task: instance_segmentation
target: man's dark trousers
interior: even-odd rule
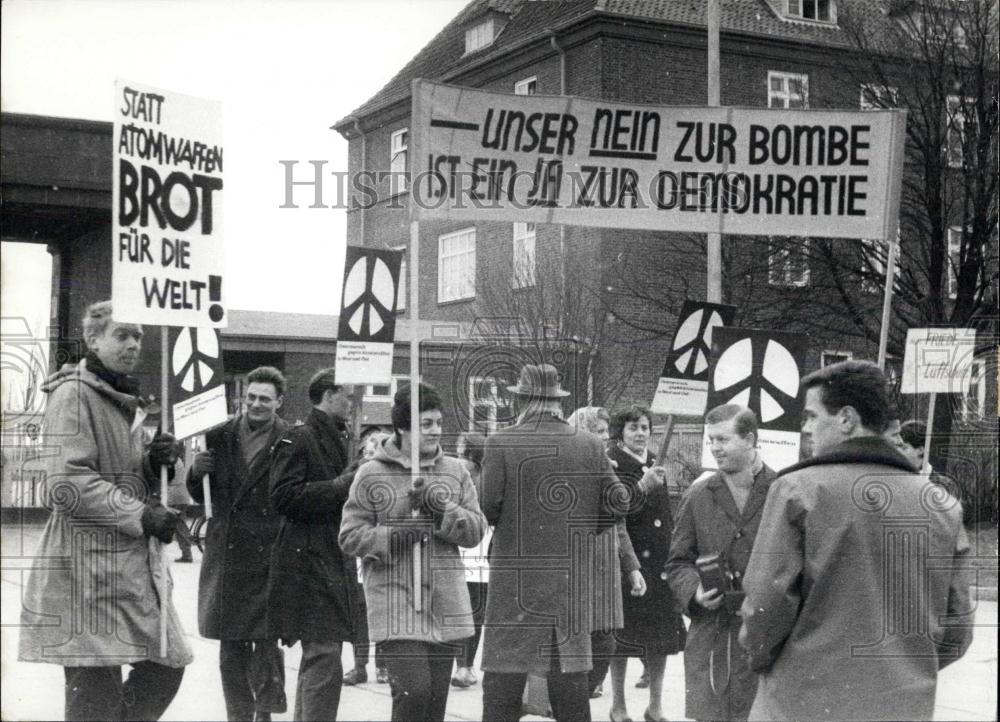
[[[142,661],[133,664],[126,680],[122,680],[122,670],[121,666],[64,667],[65,683],[65,711],[67,721],[107,721],[158,720],[176,695],[184,673],[184,667],[174,668],[150,661]]]
[[[284,689],[284,656],[276,641],[269,640],[222,640],[220,644],[220,671],[228,721],[253,720],[260,722],[268,721],[272,712],[285,712],[287,705]]]

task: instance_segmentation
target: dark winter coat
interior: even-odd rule
[[[461,461],[438,452],[434,457],[420,460],[420,474],[444,510],[437,522],[425,515],[412,517],[408,491],[412,486],[410,458],[400,453],[392,438],[385,439],[372,459],[360,466],[341,523],[340,541],[345,553],[362,558],[362,572],[369,633],[373,642],[408,639],[439,644],[471,637],[475,632],[464,566],[457,547],[472,548],[479,543],[488,525],[479,508],[476,490],[468,471]],[[413,543],[399,543],[412,535],[414,540],[426,535],[426,541],[422,544],[421,609],[417,610],[414,602]]]
[[[563,672],[589,671],[591,664],[590,632],[594,629],[593,546],[598,535],[614,524],[624,494],[598,437],[573,427],[550,413],[528,415],[516,425],[496,432],[487,439],[483,466],[481,507],[488,521],[495,526],[490,561],[490,577],[484,634],[483,669],[492,672],[548,672],[552,639],[558,644],[559,666]]]
[[[247,466],[239,440],[240,416],[236,416],[223,426],[206,434],[206,449],[213,452],[215,470],[210,476],[213,517],[208,519],[204,555],[200,573],[198,603],[199,633],[208,639],[239,640],[274,638],[266,630],[267,590],[271,557],[281,521],[269,498],[270,451],[287,430],[288,424],[280,418],[275,419],[264,450]],[[198,505],[205,503],[202,479],[193,477],[189,468],[187,479],[188,492]]]
[[[640,490],[638,484],[646,469],[656,463],[654,455],[648,452],[646,464],[642,464],[632,455],[615,446],[608,455],[615,464],[618,478],[627,489],[631,502],[625,525],[647,586],[647,592],[641,597],[634,597],[627,593],[623,595],[624,628],[615,634],[618,641],[617,654],[642,657],[646,654],[676,654],[685,648],[685,630],[680,607],[668,583],[664,567],[669,554],[673,517],[667,487],[663,486],[647,494]]]
[[[692,719],[738,720],[747,718],[757,689],[757,675],[749,668],[749,661],[737,638],[740,626],[738,613],[741,594],[728,595],[724,604],[716,610],[707,609],[694,600],[700,579],[695,563],[700,556],[722,553],[738,584],[743,578],[758,529],[768,489],[776,474],[769,468],[763,466],[754,477],[753,485],[741,514],[728,487],[720,472],[692,485],[684,495],[676,516],[666,570],[671,588],[691,620],[684,652],[686,695],[685,716]]]
[[[967,566],[970,548],[963,526],[961,504],[925,475],[915,473],[904,459],[879,436],[846,440],[826,454],[787,468],[771,485],[744,582],[743,627],[740,637],[761,680],[750,718],[759,720],[792,719],[828,720],[932,719],[938,670],[962,656],[971,641],[971,625],[959,616],[970,612]]]
[[[280,531],[272,556],[268,601],[268,629],[271,635],[289,642],[299,640],[332,642],[352,640],[352,612],[348,589],[355,582],[337,542],[341,518],[353,474],[343,474],[349,463],[346,428],[343,422],[314,408],[305,424],[291,429],[276,445],[272,457],[270,494],[273,505],[282,516]]]

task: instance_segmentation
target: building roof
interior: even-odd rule
[[[706,0],[471,0],[467,6],[453,19],[375,95],[332,127],[347,133],[354,121],[409,98],[412,79],[449,80],[474,67],[502,56],[515,47],[539,40],[556,29],[571,25],[587,17],[626,18],[681,27],[705,27]],[[848,41],[842,29],[835,25],[783,19],[779,13],[784,0],[725,0],[721,5],[720,27],[723,33],[766,37],[816,46],[835,48],[848,47]],[[464,54],[465,30],[472,21],[492,10],[509,14],[511,18],[491,45],[477,52]],[[853,13],[861,13],[873,23],[884,22],[887,15],[881,0],[841,0],[838,4],[842,11],[847,8]]]

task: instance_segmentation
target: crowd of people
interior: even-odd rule
[[[588,720],[610,670],[612,722],[630,720],[623,687],[629,658],[641,659],[648,700],[643,719],[662,720],[666,658],[684,652],[685,711],[694,720],[931,719],[938,670],[962,656],[972,639],[961,506],[920,459],[921,429],[895,420],[885,378],[875,364],[848,360],[805,376],[803,429],[812,456],[785,470],[770,469],[760,456],[757,416],[747,407],[729,403],[709,410],[703,422],[715,465],[675,500],[669,472],[649,448],[654,417],[640,405],[614,411],[585,406],[564,419],[565,392],[552,365],[527,365],[509,391],[518,402],[518,423],[488,435],[464,434],[454,456],[443,451],[443,401],[432,387],[421,384],[415,409],[409,387],[398,390],[391,411],[392,433],[372,436],[356,451],[349,428],[353,390],[327,368],[316,372],[306,390],[313,409],[304,424],[290,427],[278,414],[288,389],[279,370],[262,366],[248,375],[242,412],[209,433],[184,478],[194,503],[205,503],[206,477],[212,505],[199,581],[198,624],[202,637],[219,640],[222,691],[229,720],[264,720],[286,710],[284,648],[299,643],[302,653],[294,699],[294,720],[336,720],[342,686],[366,682],[369,650],[375,646],[377,677],[391,685],[391,720],[444,720],[450,688],[479,684],[474,665],[480,642],[484,720],[517,720],[529,677],[543,677],[555,720]],[[161,468],[172,474],[178,445],[165,431],[143,443],[144,407],[133,372],[142,346],[142,328],[114,321],[110,301],[90,306],[84,319],[87,356],[48,379],[45,434],[60,450],[50,458],[47,486],[51,512],[24,593],[19,659],[63,665],[67,720],[157,720],[168,708],[193,657],[171,599],[170,579],[162,579],[164,545],[185,531],[183,516],[157,497]],[[354,668],[343,672],[343,643],[354,644]]]

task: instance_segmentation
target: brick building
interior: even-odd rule
[[[406,249],[409,236],[406,181],[411,80],[418,77],[505,93],[568,95],[662,105],[705,104],[707,61],[704,2],[473,0],[377,94],[333,126],[349,141],[350,173],[390,172],[355,197],[347,222],[349,244]],[[420,318],[473,321],[501,316],[522,317],[535,337],[548,333],[578,343],[586,359],[581,390],[597,404],[650,403],[682,300],[705,298],[704,238],[691,235],[550,225],[435,222],[420,224]],[[728,0],[721,5],[721,104],[730,106],[862,108],[867,102],[864,90],[841,71],[851,51],[837,19],[838,5],[869,13],[873,31],[892,20],[880,5],[851,0]],[[876,358],[878,338],[855,333],[838,302],[849,295],[858,313],[878,322],[883,289],[861,275],[863,243],[846,239],[827,241],[822,250],[859,267],[859,273],[845,282],[816,260],[812,239],[726,236],[723,300],[739,307],[736,324],[808,333],[810,369],[847,358]],[[987,408],[985,379],[973,388],[979,410]],[[898,343],[906,330],[897,320],[891,332]],[[890,371],[902,360],[889,358]],[[978,378],[987,378],[983,361]]]

